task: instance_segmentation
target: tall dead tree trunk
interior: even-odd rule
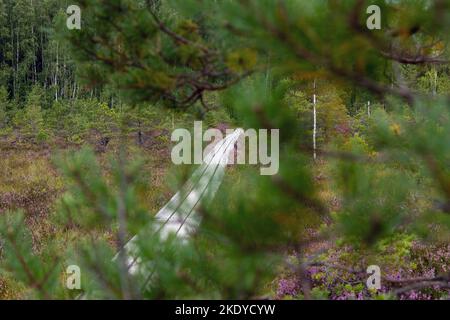
[[[58,80],[59,62],[59,44],[60,43],[56,42],[56,62],[54,79],[55,93],[55,101],[58,101]]]
[[[37,54],[35,37],[34,26],[34,9],[33,0],[30,0],[30,7],[33,11],[33,20],[31,23],[31,32],[33,51],[33,84],[36,84],[37,82],[37,58],[36,54]]]
[[[11,17],[10,23],[11,43],[11,64],[13,68],[13,78],[12,95],[14,99],[16,96],[16,71],[15,61],[14,57],[15,57],[14,51],[15,53],[14,42],[14,34],[13,21]]]
[[[314,80],[313,89],[314,87],[313,96],[313,157],[315,161],[317,156],[316,151],[316,144],[317,126],[317,120],[316,101],[316,80]]]
[[[17,26],[16,35],[16,72],[15,70],[16,76],[15,75],[16,81],[16,83],[15,88],[16,86],[16,92],[19,93],[20,82],[19,79],[19,62],[20,50],[20,46],[19,25]]]

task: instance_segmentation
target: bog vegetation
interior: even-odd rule
[[[66,8],[74,3],[63,0],[0,0],[0,299],[110,298],[117,299],[163,298],[296,299],[448,299],[450,282],[450,79],[448,43],[450,24],[450,1],[419,1],[197,0],[77,0],[82,16],[81,30],[66,28]],[[154,215],[189,177],[193,167],[172,165],[170,133],[177,128],[192,128],[194,120],[204,120],[204,128],[229,128],[280,129],[280,168],[276,176],[260,176],[258,165],[230,166],[214,202],[201,204],[196,212],[203,221],[187,243],[172,236],[164,240],[150,232],[137,246],[143,264],[152,265],[152,275],[128,274],[116,252],[136,233],[151,229]],[[81,289],[72,291],[66,287],[67,266],[80,265]],[[381,8],[381,29],[367,30],[367,6],[375,4]],[[382,287],[378,290],[366,287],[367,266],[380,266]]]

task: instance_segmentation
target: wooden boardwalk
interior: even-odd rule
[[[201,203],[206,204],[212,201],[221,184],[230,157],[235,149],[235,145],[240,137],[243,133],[243,129],[237,129],[234,133],[217,142],[212,149],[205,157],[201,166],[196,169],[191,177],[185,184],[155,216],[155,221],[149,226],[154,229],[149,232],[165,239],[171,234],[175,234],[182,241],[187,241],[191,232],[197,228],[200,222],[200,217],[196,213],[196,209]],[[133,237],[124,247],[128,268],[130,274],[142,273],[146,278],[150,278],[152,274],[152,270],[151,266],[143,266],[139,258],[138,241],[145,241],[144,237],[149,235],[148,229],[143,232]],[[118,253],[114,259],[118,259],[119,253]]]

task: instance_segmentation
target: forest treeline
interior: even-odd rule
[[[52,100],[67,99],[73,99],[86,96],[99,96],[99,91],[84,89],[78,83],[75,76],[76,70],[73,60],[69,54],[67,48],[58,37],[58,28],[64,27],[67,17],[66,8],[70,5],[70,1],[52,0],[25,0],[13,1],[5,0],[0,2],[0,81],[3,87],[7,90],[9,99],[23,103],[34,85],[42,88],[46,94],[47,104]]]
[[[57,36],[58,30],[65,22],[66,17],[65,8],[69,5],[67,1],[54,0],[30,1],[0,1],[0,128],[5,134],[13,128],[20,128],[20,136],[24,138],[32,138],[36,141],[45,141],[53,133],[51,129],[58,130],[60,135],[67,137],[69,141],[76,141],[81,139],[84,129],[97,120],[79,117],[86,113],[80,110],[82,103],[89,114],[93,113],[92,109],[97,109],[99,116],[102,112],[111,113],[98,103],[81,102],[74,105],[74,101],[81,99],[100,99],[111,106],[113,102],[111,95],[102,96],[104,91],[99,88],[90,89],[82,86],[77,82],[75,65],[68,52],[67,48]],[[65,114],[67,121],[57,117]],[[68,116],[69,110],[77,115]]]
[[[22,130],[22,135],[38,137],[38,140],[44,140],[57,131],[71,141],[80,141],[89,123],[96,123],[98,119],[114,119],[114,114],[124,110],[123,102],[114,87],[97,79],[103,71],[99,69],[94,77],[78,72],[82,65],[78,61],[78,69],[76,58],[84,49],[70,48],[64,38],[67,17],[66,8],[70,5],[70,1],[54,0],[21,0],[15,1],[1,0],[0,8],[0,129],[29,127]],[[324,142],[337,131],[345,131],[361,125],[354,122],[346,125],[342,120],[348,115],[355,116],[359,119],[379,107],[390,109],[385,97],[360,87],[357,83],[350,85],[328,81],[324,81],[317,89],[325,93],[321,98],[323,103],[318,106],[318,141]],[[420,92],[443,93],[450,91],[450,84],[448,80],[449,70],[447,65],[438,63],[430,66],[415,61],[399,66],[384,64],[374,71],[377,77],[383,77],[392,85],[397,81],[396,74],[400,71],[405,86],[412,87]],[[293,90],[287,95],[287,99],[298,99],[297,103],[293,101],[300,109],[298,116],[302,126],[301,137],[307,147],[312,149],[311,130],[312,115],[311,110],[314,73],[304,73],[298,80],[287,82],[295,83]],[[229,55],[224,54],[225,65],[217,67],[227,71],[217,77],[223,88],[227,87],[225,79],[229,70],[244,74],[250,71],[256,57],[252,50],[235,51],[229,50]],[[208,22],[198,13],[195,20],[181,26],[183,30],[181,34],[200,28],[204,39],[214,39]],[[429,53],[439,53],[443,45],[443,41],[436,41],[426,48]],[[154,8],[158,10],[161,1],[137,1],[138,6]],[[156,100],[172,107],[180,106],[175,100],[164,101],[164,96],[159,96]],[[205,117],[207,108],[195,108],[193,113]],[[189,58],[189,50],[180,51],[182,61]],[[191,95],[186,99],[191,104],[196,102],[200,96]],[[269,61],[270,54],[261,56],[260,60]],[[118,125],[111,122],[104,125],[110,129]],[[88,119],[84,110],[89,109],[92,116]],[[271,80],[271,74],[266,72],[266,81]],[[200,92],[208,91],[207,87],[196,89]],[[145,28],[150,21],[146,21],[141,28]],[[424,39],[428,44],[433,39]],[[221,119],[217,119],[211,123],[217,123]],[[172,63],[174,69],[178,63]],[[132,98],[131,105],[136,105]],[[86,41],[85,45],[93,45]],[[218,100],[213,96],[212,101]],[[72,131],[79,130],[80,134]]]

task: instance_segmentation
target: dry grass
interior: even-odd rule
[[[82,230],[74,230],[66,229],[54,223],[56,204],[66,189],[65,181],[53,163],[52,158],[61,148],[60,144],[52,149],[47,146],[23,145],[18,146],[2,143],[0,145],[0,215],[8,211],[20,211],[24,212],[27,224],[31,232],[33,240],[33,249],[37,251],[45,247],[50,240],[63,250],[70,243],[76,243]],[[171,191],[166,182],[166,176],[167,170],[170,165],[170,156],[168,144],[161,143],[150,146],[137,146],[135,142],[130,139],[128,148],[129,158],[139,157],[145,160],[142,175],[144,179],[148,179],[147,186],[139,195],[140,199],[150,214],[155,214],[159,208],[172,196]],[[25,293],[21,285],[3,274],[0,278],[0,299],[17,299]],[[108,181],[111,175],[110,159],[117,153],[118,141],[113,139],[104,152],[97,154],[97,158],[103,170],[105,176]],[[74,146],[66,146],[65,151],[80,147]],[[106,233],[98,236],[105,237],[111,236]]]

